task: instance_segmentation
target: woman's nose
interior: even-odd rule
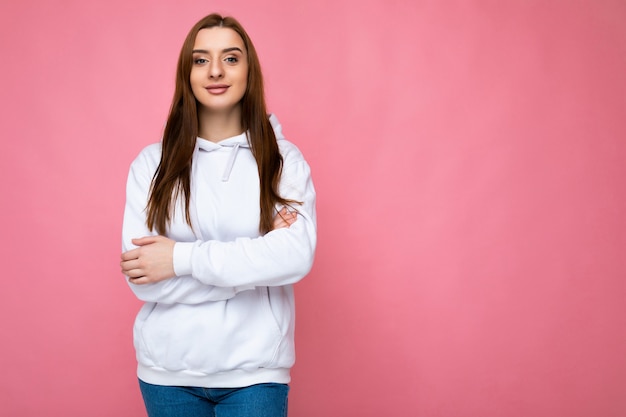
[[[211,64],[210,66],[209,73],[210,78],[217,79],[221,78],[223,75],[223,68],[220,61],[218,60],[214,60]]]

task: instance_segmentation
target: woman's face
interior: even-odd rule
[[[246,91],[248,71],[247,54],[243,41],[239,34],[230,28],[215,27],[201,30],[197,34],[193,50],[193,63],[190,75],[190,82],[193,93],[199,104],[211,112],[228,112],[239,106],[242,98]]]

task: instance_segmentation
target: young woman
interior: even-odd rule
[[[294,362],[294,302],[292,285],[308,273],[312,265],[316,243],[315,194],[308,165],[297,148],[284,138],[277,117],[267,115],[259,60],[249,36],[235,19],[212,14],[199,21],[186,36],[178,61],[175,92],[161,144],[147,146],[132,163],[128,179],[123,229],[123,249],[121,267],[134,294],[145,303],[135,319],[134,334],[140,387],[149,416],[286,417],[290,369]]]

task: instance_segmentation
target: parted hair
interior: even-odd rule
[[[248,66],[247,87],[241,101],[241,125],[244,131],[248,132],[248,140],[258,168],[260,187],[260,216],[259,231],[263,234],[271,230],[275,204],[289,205],[296,202],[281,197],[278,192],[278,188],[283,162],[272,126],[269,120],[265,101],[263,81],[259,59],[251,39],[238,21],[232,17],[224,17],[218,14],[210,14],[199,21],[191,28],[183,44],[178,60],[174,95],[163,135],[161,159],[152,181],[147,206],[147,225],[150,230],[155,230],[160,234],[165,234],[172,217],[178,199],[183,198],[186,222],[192,227],[189,211],[190,193],[190,179],[192,158],[198,133],[198,104],[190,86],[190,77],[193,61],[193,49],[198,32],[203,29],[217,27],[232,29],[240,35],[245,46]]]

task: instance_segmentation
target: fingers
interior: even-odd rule
[[[128,276],[127,274],[128,280],[129,282],[135,284],[142,284],[149,283],[148,278],[142,275],[134,276]]]
[[[144,236],[146,237],[132,239],[131,241],[133,245],[141,247],[150,244],[155,243],[163,239],[163,236]],[[122,261],[126,261],[134,259],[138,259],[140,255],[140,248],[136,248],[123,253],[122,252],[121,257]]]
[[[164,237],[156,235],[158,236],[147,236],[139,238],[132,239],[132,243],[137,246],[143,246],[149,244],[154,243],[158,241]]]
[[[120,262],[121,271],[123,275],[127,276],[130,283],[140,284],[141,279],[144,278],[145,274],[143,270],[140,265],[139,259],[132,259],[134,260]]]
[[[273,222],[273,229],[276,229],[288,227],[289,225],[283,218],[278,215],[277,216]]]
[[[124,275],[131,276],[138,276],[137,274],[141,268],[140,261],[137,259],[131,259],[133,260],[124,261],[120,262],[121,271]]]
[[[161,236],[145,236],[140,238],[132,239],[131,241],[133,245],[141,247],[153,243],[157,242]],[[130,261],[131,259],[135,259],[139,258],[139,248],[136,248],[122,253],[122,261]]]
[[[121,254],[122,263],[123,262],[132,260],[140,258],[139,257],[139,249],[135,249],[128,251]]]
[[[297,213],[290,211],[284,206],[276,215],[273,220],[273,230],[281,228],[287,228],[297,220]]]
[[[173,269],[173,249],[176,242],[163,236],[149,236],[131,240],[131,242],[139,247],[121,254],[120,271],[129,278],[129,282],[136,284],[145,284],[157,282],[174,277],[175,273]]]
[[[282,210],[277,213],[277,217],[280,217],[283,222],[288,224],[289,225],[293,224],[297,218],[297,213],[294,211],[290,211],[285,206]]]
[[[296,221],[297,217],[297,213],[287,211],[287,212],[283,214],[280,216],[282,221],[285,225],[285,227],[289,227],[290,226]]]

